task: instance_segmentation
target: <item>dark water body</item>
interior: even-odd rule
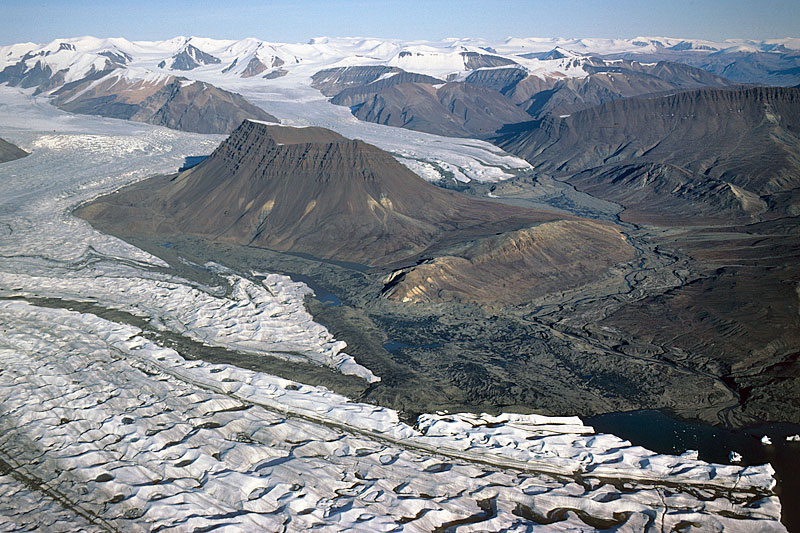
[[[313,290],[317,300],[324,304],[336,307],[344,305],[338,296],[321,286],[312,277],[294,273],[284,273],[288,276],[295,282],[301,282],[305,284]],[[254,276],[260,280],[266,279],[264,276]]]
[[[431,349],[440,347],[442,343],[435,343],[420,345],[407,344],[392,340],[389,341],[381,345],[387,352],[393,353],[400,349],[405,348],[427,349]]]
[[[336,307],[343,305],[341,300],[337,295],[323,287],[311,277],[294,273],[286,273],[293,281],[305,283],[308,286],[314,291],[316,299],[324,304]]]
[[[613,434],[658,453],[680,454],[688,450],[698,450],[700,459],[709,462],[727,464],[752,465],[770,463],[776,471],[777,490],[782,506],[782,521],[790,531],[800,531],[800,442],[790,442],[786,440],[787,436],[800,434],[800,425],[784,423],[766,424],[738,430],[730,430],[699,423],[678,421],[659,411],[633,411],[635,412],[605,414],[586,418],[585,423],[594,427],[597,432]],[[728,459],[731,450],[741,454],[743,460],[739,463],[733,463]],[[763,445],[760,440],[766,435],[771,439],[772,445]]]

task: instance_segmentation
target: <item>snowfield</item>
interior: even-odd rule
[[[99,232],[69,214],[76,205],[146,176],[176,170],[186,156],[210,153],[222,137],[190,134],[142,124],[62,113],[28,91],[0,87],[0,136],[33,153],[0,168],[0,531],[39,528],[55,531],[183,531],[218,529],[228,531],[428,531],[448,527],[453,531],[529,530],[537,522],[562,531],[617,527],[626,532],[694,526],[705,531],[783,531],[771,466],[744,467],[706,464],[691,453],[676,457],[656,454],[610,435],[599,435],[572,416],[429,414],[409,427],[390,409],[354,402],[329,391],[238,368],[184,359],[181,354],[144,337],[138,328],[89,314],[40,306],[34,298],[90,302],[145,318],[155,326],[208,344],[265,356],[298,357],[373,381],[379,379],[345,353],[346,347],[309,316],[302,303],[308,288],[285,277],[266,273],[262,283],[210,264],[220,282],[204,286],[176,276],[162,260]],[[464,171],[470,162],[483,158],[473,177],[507,156],[474,141],[449,140],[401,130],[364,125],[415,161],[421,165],[452,164]],[[331,116],[320,99],[296,103],[290,99],[312,93],[286,87],[280,100],[265,93],[255,102],[280,115],[315,121]],[[340,117],[332,120],[348,135],[365,129]]]

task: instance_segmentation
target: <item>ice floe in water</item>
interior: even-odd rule
[[[38,527],[55,531],[92,530],[288,530],[429,531],[439,528],[461,531],[527,530],[536,523],[560,530],[619,527],[631,531],[693,527],[711,531],[783,530],[771,467],[710,466],[691,455],[661,456],[609,435],[599,435],[572,416],[424,414],[414,427],[402,423],[393,410],[349,401],[329,391],[238,368],[184,359],[179,353],[144,338],[136,328],[78,312],[40,307],[19,299],[41,297],[94,302],[148,319],[155,325],[206,343],[254,353],[296,356],[371,380],[375,377],[345,354],[343,345],[312,320],[301,304],[307,288],[282,276],[266,273],[260,283],[217,268],[218,285],[206,286],[177,277],[159,259],[113,237],[103,235],[69,213],[79,203],[146,176],[176,169],[186,156],[209,153],[222,137],[184,133],[116,120],[67,115],[22,91],[0,87],[0,135],[32,151],[32,155],[0,167],[0,531]]]

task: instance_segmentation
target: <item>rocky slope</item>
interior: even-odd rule
[[[312,76],[312,86],[320,90],[324,95],[334,97],[334,103],[338,105],[351,106],[364,102],[367,98],[384,89],[404,83],[416,83],[439,84],[444,82],[443,80],[427,75],[404,71],[397,67],[379,66],[368,66],[341,67],[323,70],[316,73]]]
[[[520,100],[518,104],[534,117],[570,114],[606,102],[630,97],[704,87],[723,87],[734,85],[730,81],[697,68],[670,62],[660,62],[654,65],[643,65],[635,61],[603,62],[598,61],[585,67],[589,75],[582,78],[569,78],[556,81],[550,90],[530,95],[527,99]]]
[[[618,58],[633,59],[644,62],[667,61],[680,63],[696,67],[705,71],[739,83],[773,86],[794,86],[800,79],[800,54],[795,50],[787,48],[780,44],[769,44],[758,47],[751,45],[731,45],[713,50],[696,50],[660,49],[642,53],[630,52],[605,55],[608,58]]]
[[[35,88],[34,95],[44,94],[53,98],[53,104],[66,111],[139,121],[197,133],[229,133],[246,118],[276,122],[275,118],[237,94],[203,81],[192,81],[166,73],[157,73],[129,66],[134,57],[116,44],[101,50],[83,51],[67,41],[49,45],[42,50],[26,53],[16,60],[5,58],[7,63],[0,73],[0,83],[23,88]],[[159,69],[187,72],[203,66],[220,64],[220,60],[187,42],[183,47],[170,58],[159,63]],[[248,64],[241,76],[245,77],[258,68]],[[128,42],[120,39],[111,39],[115,44],[119,41]],[[132,48],[131,53],[140,50]],[[14,50],[8,55],[14,57]]]
[[[210,65],[222,63],[220,59],[199,49],[191,44],[187,44],[181,51],[170,58],[169,65],[166,59],[160,63],[158,67],[185,71],[192,70],[203,65]]]
[[[680,93],[664,97],[627,99],[597,106],[562,119],[552,118],[531,122],[496,138],[497,145],[530,161],[539,171],[567,177],[571,183],[600,197],[623,203],[634,214],[655,217],[753,216],[765,210],[762,196],[796,189],[800,184],[797,169],[800,156],[800,90],[780,88],[754,88],[743,90],[705,89]],[[685,207],[674,210],[679,204]]]
[[[583,192],[622,204],[621,220],[648,226],[641,230],[646,244],[685,264],[671,273],[680,283],[604,310],[599,321],[588,311],[586,322],[572,330],[632,356],[654,357],[681,366],[695,365],[702,372],[719,377],[733,393],[739,412],[719,413],[726,423],[765,419],[799,419],[797,355],[800,351],[800,303],[797,296],[800,274],[798,267],[800,196],[800,90],[787,88],[753,88],[741,90],[704,89],[655,98],[637,98],[607,103],[560,119],[551,118],[530,123],[497,139],[499,145],[528,159],[540,173],[558,176]],[[580,322],[574,312],[571,318],[558,318],[563,323]]]
[[[361,120],[447,136],[464,137],[478,137],[492,133],[505,124],[527,120],[528,116],[500,93],[479,84],[449,83],[431,76],[404,71],[396,67],[370,66],[355,66],[323,70],[314,75],[312,85],[330,97],[333,104],[351,107],[354,115]],[[523,71],[517,68],[503,70]]]
[[[679,224],[690,220],[694,223],[719,220],[751,220],[765,212],[769,204],[756,193],[728,182],[721,178],[716,178],[669,163],[631,161],[625,164],[590,169],[571,176],[569,182],[584,192],[626,206],[623,219],[658,224]]]
[[[497,92],[460,83],[449,83],[438,87],[428,84],[408,83],[381,90],[354,108],[353,115],[362,120],[447,136],[466,137],[481,137],[495,132],[505,124],[528,120],[528,115]]]
[[[546,294],[570,289],[602,276],[614,263],[634,258],[634,251],[620,232],[609,225],[585,220],[559,220],[465,244],[448,255],[438,257],[422,264],[393,272],[387,280],[383,295],[392,300],[421,303],[483,301],[499,307],[524,304]]]
[[[387,74],[365,85],[354,86],[346,88],[336,94],[331,100],[332,103],[348,107],[356,107],[371,99],[376,95],[381,94],[399,85],[410,84],[416,84],[428,87],[440,86],[445,83],[443,80],[425,75],[401,71]]]
[[[606,102],[629,97],[703,87],[723,87],[733,85],[728,80],[691,66],[665,61],[649,64],[626,60],[605,60],[594,57],[574,56],[581,60],[582,76],[543,76],[539,74],[529,74],[519,69],[490,69],[474,72],[464,79],[465,83],[491,88],[506,96],[534,117],[568,114]]]
[[[5,139],[0,138],[0,163],[11,161],[27,156],[29,154],[15,145],[4,140]]]

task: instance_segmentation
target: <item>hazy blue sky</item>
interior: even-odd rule
[[[4,44],[25,41],[43,42],[62,37],[92,35],[100,37],[121,36],[134,40],[154,40],[183,35],[236,39],[250,36],[272,41],[303,42],[315,36],[367,36],[412,39],[438,39],[457,36],[464,37],[504,38],[508,36],[575,37],[633,37],[639,35],[715,39],[748,38],[758,39],[800,36],[800,0],[638,0],[438,0],[416,1],[383,0],[270,0],[266,1],[222,0],[148,0],[130,1],[94,0],[0,0],[0,42]]]

